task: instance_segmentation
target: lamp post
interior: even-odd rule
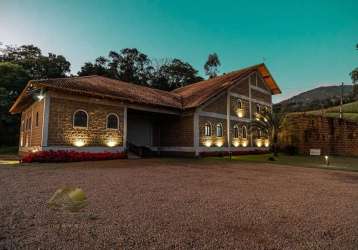
[[[329,157],[330,156],[326,155],[325,155],[324,159],[325,157],[325,162],[327,166],[331,163],[329,161]]]

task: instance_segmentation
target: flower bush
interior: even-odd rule
[[[124,152],[110,152],[92,153],[88,152],[66,151],[63,150],[55,151],[49,150],[51,151],[41,151],[28,154],[21,159],[21,163],[42,162],[65,162],[88,161],[107,160],[118,159],[123,159],[127,158],[127,154]]]

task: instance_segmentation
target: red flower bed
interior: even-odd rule
[[[92,153],[88,152],[66,151],[62,150],[56,151],[49,150],[51,151],[42,151],[28,154],[21,159],[21,163],[42,162],[64,162],[87,161],[107,160],[118,159],[123,159],[127,158],[126,152],[116,152],[114,153],[110,152]]]
[[[259,150],[241,151],[232,151],[232,156],[246,155],[251,154],[266,154],[270,152],[268,149],[266,150]],[[217,156],[221,157],[225,156],[229,156],[229,152],[225,151],[216,151],[212,152],[200,152],[200,156],[205,157]]]

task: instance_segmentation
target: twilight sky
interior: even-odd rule
[[[39,46],[44,53],[51,52],[64,55],[71,63],[71,71],[75,75],[85,61],[92,61],[97,57],[103,55],[107,56],[110,50],[119,50],[126,47],[136,47],[152,58],[173,57],[189,62],[203,74],[203,65],[209,53],[215,52],[219,55],[222,65],[220,72],[227,72],[254,64],[265,62],[284,93],[275,97],[274,101],[281,100],[303,91],[319,86],[333,84],[343,81],[350,82],[349,73],[353,68],[358,67],[358,52],[354,49],[358,41],[358,0],[289,1],[285,0],[269,1],[249,1],[169,0],[165,1],[151,0],[103,1],[77,0],[36,0],[30,1],[0,0],[0,42],[13,45],[32,44]]]

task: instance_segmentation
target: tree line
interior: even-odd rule
[[[16,115],[9,114],[9,109],[28,81],[34,79],[59,78],[73,76],[70,72],[71,63],[62,55],[57,55],[54,53],[43,54],[40,48],[33,45],[12,46],[8,45],[3,46],[0,42],[0,145],[17,145],[18,141],[20,117]],[[192,65],[177,58],[152,59],[147,55],[135,48],[124,48],[118,52],[114,51],[110,51],[107,56],[101,56],[95,59],[94,62],[85,62],[77,74],[78,76],[99,75],[140,85],[169,91],[190,84],[204,80]],[[205,74],[210,78],[217,76],[219,72],[218,68],[221,65],[217,53],[209,54],[208,59],[204,65]]]

